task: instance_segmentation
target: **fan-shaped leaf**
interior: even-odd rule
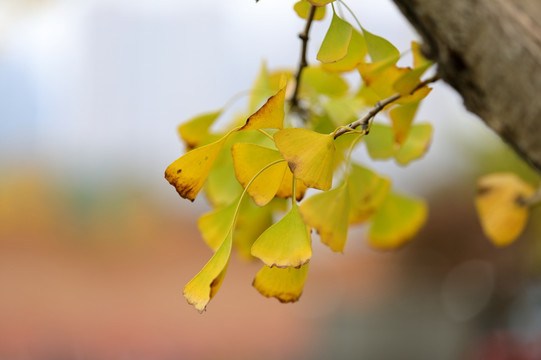
[[[281,184],[276,194],[277,197],[284,198],[290,198],[292,195],[293,188],[292,190],[293,175],[288,166],[286,170]],[[305,184],[301,180],[297,179],[296,182],[296,200],[299,201],[303,199],[305,193],[307,188]]]
[[[317,230],[320,235],[322,242],[330,247],[332,251],[342,252],[344,248],[347,238],[349,214],[350,208],[348,189],[345,184],[335,189],[314,195],[305,200],[299,207],[302,217],[307,224]]]
[[[352,224],[364,222],[370,218],[378,208],[388,194],[391,186],[391,181],[387,178],[378,176],[377,174],[370,170],[355,164],[352,164],[348,182],[350,201],[350,205],[349,223]]]
[[[476,207],[480,218],[483,231],[496,246],[505,246],[511,244],[522,232],[526,224],[529,212],[523,201],[529,197],[534,193],[535,189],[530,185],[512,173],[497,173],[484,176],[478,180],[478,193],[476,197]]]
[[[387,159],[393,156],[396,150],[394,139],[393,131],[389,126],[377,123],[372,125],[370,129],[370,133],[366,135],[364,140],[366,144],[367,148],[369,154],[372,159]]]
[[[432,136],[432,126],[429,124],[421,124],[412,126],[408,136],[406,140],[399,149],[395,152],[395,158],[400,165],[406,165],[410,162],[423,156],[426,152],[430,144]]]
[[[344,58],[333,63],[326,63],[322,64],[322,68],[328,71],[339,72],[345,72],[354,70],[359,63],[363,62],[366,55],[367,51],[365,40],[361,33],[353,29],[351,39],[347,50],[347,54]]]
[[[369,241],[372,246],[382,249],[393,249],[402,245],[410,239],[415,236],[425,222],[427,217],[427,207],[424,201],[419,199],[391,193],[385,199],[373,217],[372,225],[369,234]]]
[[[209,129],[217,118],[221,115],[222,111],[221,109],[216,111],[203,114],[195,117],[180,125],[179,124],[178,131],[179,135],[186,144],[188,149],[192,149],[200,145],[208,134],[209,133]]]
[[[289,166],[295,177],[302,180],[306,186],[316,188],[322,190],[328,190],[332,187],[333,167],[333,162],[335,150],[333,135],[320,134],[309,130],[293,128],[295,129],[283,129],[274,134],[275,143],[283,158],[287,160]]]
[[[331,63],[343,59],[347,54],[349,45],[352,35],[352,26],[347,22],[338,17],[334,12],[331,23],[319,50],[317,57],[318,60],[324,63]]]
[[[232,146],[232,153],[236,177],[245,189],[248,184],[257,173],[271,163],[283,159],[278,151],[253,144],[237,143]],[[282,182],[287,167],[286,162],[282,162],[269,167],[259,174],[247,189],[248,194],[252,196],[256,204],[260,206],[264,206],[274,197]]]
[[[281,129],[283,126],[283,122],[285,115],[284,107],[286,87],[284,85],[275,95],[271,96],[263,106],[247,119],[246,124],[239,130],[274,129]]]
[[[308,1],[304,0],[302,0],[295,3],[294,8],[295,11],[299,17],[303,19],[307,19],[310,11],[311,5]],[[312,19],[316,21],[321,20],[325,17],[326,10],[326,7],[322,6],[318,6],[315,11],[314,18]]]
[[[301,92],[310,94],[314,92],[317,96],[321,95],[336,96],[342,96],[348,91],[348,84],[339,74],[327,71],[319,67],[306,67],[303,71],[301,79]]]
[[[400,53],[389,41],[385,39],[370,32],[363,28],[363,32],[365,39],[368,52],[373,63],[378,62],[384,60],[390,59],[394,59],[398,60]]]
[[[198,220],[198,226],[203,238],[212,250],[216,251],[223,241],[226,236],[232,229],[232,225],[235,211],[237,207],[237,202],[232,202],[232,203],[224,207],[213,210],[201,216]]]
[[[310,233],[309,229],[303,222],[297,206],[293,206],[293,208],[280,220],[265,231],[254,243],[251,251],[252,255],[261,259],[267,266],[288,267],[297,267],[308,262],[312,254]]]
[[[404,143],[408,135],[414,118],[416,113],[419,106],[419,102],[413,102],[411,103],[398,106],[391,109],[389,113],[392,123],[392,127],[394,135],[395,142],[400,145]]]
[[[305,264],[298,268],[289,267],[287,268],[280,268],[264,266],[257,274],[253,282],[253,286],[263,295],[267,297],[274,297],[283,303],[294,302],[298,300],[302,293],[307,277],[309,264]]]

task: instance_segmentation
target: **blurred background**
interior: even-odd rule
[[[514,171],[533,183],[537,178],[482,122],[464,110],[459,95],[439,82],[420,110],[418,120],[430,120],[436,129],[433,144],[425,158],[403,169],[390,162],[369,162],[362,146],[356,155],[369,166],[393,178],[395,189],[425,197],[430,205],[430,219],[418,238],[397,252],[376,252],[364,244],[365,228],[353,228],[344,254],[333,254],[315,238],[315,253],[305,291],[299,302],[285,305],[263,297],[250,285],[260,266],[233,255],[224,285],[202,316],[186,303],[180,291],[212,255],[197,231],[197,217],[208,209],[202,198],[192,204],[180,198],[163,177],[165,167],[182,154],[183,148],[177,136],[176,125],[196,114],[221,107],[232,95],[250,88],[264,58],[270,68],[296,67],[301,46],[297,35],[305,24],[292,10],[293,1],[277,0],[183,1],[157,0],[0,0],[0,359],[523,359],[541,359],[541,230],[539,210],[534,211],[526,233],[514,245],[498,250],[483,236],[473,205],[476,177],[493,171]],[[390,0],[360,0],[349,3],[365,28],[392,41],[402,51],[417,36]],[[314,24],[308,58],[313,61],[331,17],[323,21]]]

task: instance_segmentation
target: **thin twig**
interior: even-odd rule
[[[299,38],[302,40],[301,55],[298,68],[295,77],[295,86],[294,91],[292,97],[290,101],[291,105],[291,110],[295,111],[299,109],[299,101],[298,96],[301,79],[302,71],[308,64],[306,57],[308,40],[309,40],[309,31],[315,15],[316,7],[312,5],[309,12],[305,28],[303,32],[299,34]]]
[[[403,97],[399,92],[383,100],[377,102],[375,106],[363,117],[347,125],[335,133],[334,137],[335,139],[340,136],[350,131],[350,129],[354,129],[360,126],[362,131],[367,130],[370,120],[377,114],[387,106],[393,103]],[[417,91],[429,84],[441,79],[437,74],[421,82],[411,91],[409,95],[413,94]]]

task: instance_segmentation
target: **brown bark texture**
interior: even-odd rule
[[[466,107],[477,115],[492,129],[541,173],[541,0],[394,0],[395,3],[421,35],[424,43],[422,48],[425,55],[437,62],[439,75],[462,95]]]

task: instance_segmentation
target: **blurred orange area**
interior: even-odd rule
[[[0,359],[59,359],[63,358],[100,359],[261,359],[310,358],[326,335],[324,326],[337,312],[349,307],[369,307],[379,301],[394,278],[393,255],[380,256],[353,245],[345,254],[332,254],[325,248],[317,249],[303,296],[297,304],[285,304],[263,297],[250,285],[261,264],[247,262],[238,256],[233,257],[223,286],[204,314],[200,314],[187,304],[181,293],[183,287],[212,255],[195,227],[197,214],[171,209],[153,200],[152,194],[142,188],[117,186],[85,187],[62,186],[34,173],[0,178]],[[314,240],[314,247],[320,247],[319,240]],[[349,238],[351,243],[359,242],[354,238]]]

